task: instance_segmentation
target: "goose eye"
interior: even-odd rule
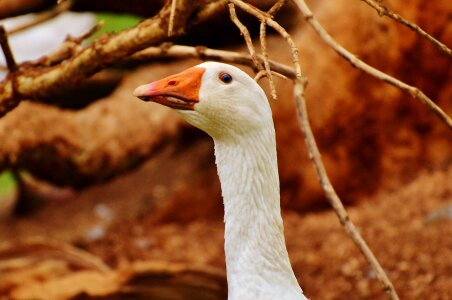
[[[231,83],[233,78],[232,77],[231,75],[225,72],[223,72],[219,74],[219,79],[223,82],[227,84]]]

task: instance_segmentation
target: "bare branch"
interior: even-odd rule
[[[254,78],[255,81],[258,81],[263,78],[268,76],[268,72],[266,70],[262,70],[258,72]],[[289,78],[279,73],[270,70],[270,72],[271,74],[281,78],[282,79],[288,80]]]
[[[305,142],[309,152],[309,156],[313,163],[317,173],[318,178],[329,202],[333,208],[337,215],[346,232],[354,242],[376,274],[384,289],[388,294],[391,299],[395,300],[399,298],[391,282],[373,253],[370,249],[349,217],[340,199],[331,184],[322,161],[320,153],[310,126],[304,96],[304,91],[308,81],[302,72],[298,59],[298,50],[290,36],[283,27],[259,10],[239,0],[229,0],[239,7],[266,23],[273,28],[285,38],[291,49],[293,61],[296,69],[297,76],[294,83],[294,90],[300,126],[305,138]]]
[[[176,10],[177,0],[171,0],[171,7],[169,19],[168,30],[168,37],[171,37],[173,33],[174,21],[175,16],[176,12]]]
[[[71,58],[80,53],[83,49],[81,44],[85,40],[94,34],[101,29],[103,25],[103,20],[98,23],[86,32],[80,35],[75,37],[71,36],[67,36],[64,42],[60,45],[58,49],[53,52],[43,56],[38,59],[34,61],[23,62],[21,66],[28,69],[32,67],[34,68],[41,67],[47,67],[54,66],[59,63],[63,61]]]
[[[388,83],[408,93],[425,105],[439,117],[443,121],[444,121],[449,128],[452,129],[452,119],[433,101],[422,92],[422,91],[415,87],[407,84],[373,67],[360,60],[357,56],[348,51],[332,38],[315,17],[307,5],[304,0],[294,0],[306,20],[313,28],[324,42],[328,44],[332,48],[341,56],[349,62],[355,67],[371,75],[376,78]]]
[[[17,67],[12,51],[9,44],[8,37],[7,33],[3,25],[0,25],[0,45],[4,54],[8,69],[10,73],[14,73],[16,71]]]
[[[123,113],[108,111],[112,116],[107,116],[103,109],[97,109],[85,111],[80,115],[86,120],[96,120],[80,127],[80,118],[75,118],[73,112],[64,111],[40,106],[34,106],[30,108],[20,109],[12,115],[10,119],[0,126],[0,141],[6,141],[0,148],[0,170],[7,168],[24,168],[39,178],[46,180],[58,185],[72,186],[77,188],[98,183],[119,175],[136,166],[157,153],[171,140],[179,121],[171,116],[171,111],[158,108],[152,110],[153,117],[149,117],[149,111],[129,106],[130,111]],[[253,61],[248,53],[241,54],[236,52],[217,50],[200,47],[178,46],[164,46],[160,47],[151,47],[137,53],[130,58],[136,60],[146,60],[165,57],[182,58],[194,57],[204,60],[214,60],[240,64],[252,67]],[[116,118],[118,123],[127,122],[131,115],[136,116],[138,122],[133,122],[123,130],[117,131],[96,131],[96,129],[107,127],[112,117]],[[291,78],[295,78],[295,73],[291,67],[269,60],[272,70]],[[104,147],[92,142],[96,141],[114,140],[123,146],[125,150],[112,151],[111,147]],[[142,128],[156,128],[153,133],[132,140],[128,133],[137,132]],[[17,127],[17,123],[30,114],[45,115],[45,118],[30,118],[32,130],[29,125]],[[43,136],[37,128],[41,128],[49,126],[48,124],[59,124],[54,128],[48,128]],[[79,128],[82,134],[70,134],[75,128]],[[9,135],[10,128],[14,128],[16,133],[13,137]],[[158,126],[163,121],[167,126]]]
[[[273,16],[277,14],[280,9],[286,4],[287,4],[288,0],[280,0],[274,4],[268,12],[268,14]]]
[[[268,60],[268,55],[266,43],[266,24],[265,22],[261,22],[260,27],[260,40],[262,53],[266,75],[268,79],[272,98],[277,101],[277,95],[275,85],[273,79],[272,74]]]
[[[233,63],[245,65],[253,67],[253,60],[249,54],[244,54],[236,52],[230,51],[212,49],[204,47],[196,47],[177,45],[173,45],[168,47],[150,47],[131,56],[131,59],[138,60],[147,60],[156,58],[167,57],[178,58],[195,57],[204,60],[215,60],[229,63]],[[286,77],[294,79],[296,75],[295,71],[290,67],[281,63],[275,61],[269,60],[270,67],[274,74],[281,74]],[[262,63],[263,61],[263,57],[258,54],[257,59]]]
[[[382,5],[380,1],[372,0],[362,0],[370,6],[375,9],[380,16],[386,16],[407,27],[411,30],[415,32],[430,42],[438,48],[441,52],[446,54],[452,57],[452,51],[444,44],[426,32],[416,24],[405,19],[398,14],[393,12],[386,7]]]
[[[263,69],[262,65],[257,58],[257,55],[249,32],[247,28],[241,23],[236,14],[235,8],[234,4],[230,3],[229,4],[229,10],[231,19],[236,26],[237,26],[243,36],[247,46],[249,52],[252,58],[254,66],[256,71],[259,71]]]
[[[12,29],[8,30],[8,34],[14,34],[21,31],[25,30],[53,18],[62,13],[69,10],[72,5],[72,2],[73,1],[69,0],[57,5],[50,9],[36,14],[36,16],[28,22],[22,24]]]
[[[80,44],[81,43],[92,36],[101,29],[104,25],[104,21],[102,20],[95,25],[89,29],[89,30],[77,37],[68,36],[68,38],[67,39]]]
[[[374,271],[384,290],[390,299],[397,300],[399,299],[392,283],[375,256],[363,238],[354,224],[350,219],[346,210],[329,179],[325,168],[309,122],[308,114],[304,97],[304,85],[299,79],[295,80],[294,91],[296,103],[298,120],[305,139],[310,158],[314,165],[316,172],[318,178],[329,202],[338,216],[340,222],[345,229],[346,233],[350,236],[365,258]]]
[[[98,38],[93,43],[64,64],[48,69],[19,68],[15,81],[15,93],[13,93],[12,81],[9,77],[0,83],[0,118],[24,99],[42,99],[58,93],[77,83],[104,68],[136,52],[152,45],[163,42],[167,37],[167,22],[170,10],[167,4],[157,16],[146,20],[135,27],[121,32],[115,35],[105,35]],[[213,0],[207,3],[185,0],[179,0],[177,4],[178,10],[182,12],[175,21],[174,28],[174,35],[181,35],[188,25],[188,20],[193,17],[193,23],[200,22],[210,17],[223,5],[225,1]],[[196,11],[197,15],[191,15]]]
[[[261,21],[260,28],[260,37],[261,49],[266,73],[266,77],[268,78],[272,99],[277,100],[277,95],[273,79],[272,74],[268,60],[268,55],[266,41],[266,23]],[[286,4],[287,0],[280,0],[274,4],[268,12],[268,14],[273,16]],[[255,79],[256,81],[259,79]]]
[[[299,62],[298,54],[298,50],[294,42],[291,37],[284,28],[270,17],[272,16],[254,7],[247,4],[240,0],[228,0],[239,7],[243,10],[259,19],[261,22],[265,22],[269,26],[276,30],[286,41],[292,50],[291,54],[293,55],[291,57],[294,64],[295,69],[296,77],[304,82],[308,82],[306,78],[302,72]]]

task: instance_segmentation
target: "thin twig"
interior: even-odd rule
[[[229,0],[242,9],[257,17],[261,22],[263,21],[273,28],[285,38],[291,48],[292,56],[297,75],[294,88],[296,103],[300,126],[304,135],[310,158],[315,166],[318,178],[330,204],[331,204],[346,232],[355,243],[369,264],[375,272],[378,279],[382,284],[384,289],[388,294],[391,299],[395,300],[399,298],[391,282],[373,253],[370,249],[349,217],[341,201],[330,182],[321,158],[309,121],[304,96],[304,91],[308,81],[302,72],[298,59],[298,50],[290,36],[283,27],[257,9],[239,0]]]
[[[38,59],[34,61],[29,61],[23,64],[28,67],[33,66],[33,67],[44,66],[53,66],[65,60],[67,60],[74,56],[83,51],[82,42],[93,35],[103,27],[104,22],[101,21],[87,31],[79,36],[72,36],[68,35],[63,43],[59,45],[58,49],[53,52],[43,56]]]
[[[268,76],[268,72],[265,70],[261,70],[255,75],[254,80],[258,82],[261,79]],[[283,79],[288,80],[289,78],[279,73],[270,70],[270,72],[271,74],[279,77]]]
[[[174,22],[175,14],[176,14],[177,0],[172,0],[171,3],[171,8],[169,17],[168,32],[168,37],[171,37],[173,33]]]
[[[260,27],[260,37],[261,49],[264,62],[265,71],[267,75],[266,76],[268,79],[272,98],[277,101],[277,95],[275,85],[273,79],[271,70],[270,65],[268,61],[268,55],[266,43],[266,24],[265,22],[261,22]]]
[[[173,45],[169,47],[149,47],[131,56],[131,60],[146,60],[165,57],[174,58],[179,58],[194,57],[203,60],[212,60],[245,65],[253,67],[253,61],[250,55],[248,54],[231,51],[212,49],[204,47],[195,47],[179,45]],[[296,73],[292,68],[284,64],[271,60],[269,60],[270,67],[274,75],[279,74],[280,76],[285,76],[292,79],[296,78]],[[260,62],[264,62],[262,56],[258,55],[257,58]]]
[[[228,5],[229,7],[230,17],[233,22],[238,28],[243,36],[247,46],[249,52],[253,60],[254,66],[256,71],[259,71],[263,69],[262,65],[257,58],[257,55],[249,32],[245,25],[242,24],[238,18],[236,14],[236,12],[234,4],[230,3]]]
[[[261,22],[265,22],[269,26],[276,30],[286,41],[289,45],[292,50],[291,55],[292,60],[295,68],[296,77],[304,81],[307,79],[303,74],[300,67],[298,55],[298,50],[294,42],[291,37],[284,28],[271,18],[271,15],[243,2],[244,1],[238,0],[228,0],[232,3],[238,6],[243,10],[259,19]]]
[[[261,48],[264,64],[265,71],[267,75],[265,76],[268,78],[271,95],[274,100],[277,100],[277,95],[275,85],[273,80],[272,73],[268,59],[268,54],[266,42],[266,22],[261,22],[260,27],[260,38]],[[268,12],[269,15],[273,16],[286,4],[287,0],[280,0],[274,4]]]
[[[444,121],[449,128],[452,129],[452,119],[433,101],[422,92],[422,91],[415,87],[407,84],[373,67],[360,60],[357,56],[348,51],[332,38],[315,17],[307,5],[304,0],[294,0],[306,20],[313,28],[324,42],[328,44],[332,48],[341,56],[355,67],[367,73],[408,93],[428,107],[432,111],[443,121]]]
[[[372,0],[362,0],[370,6],[375,9],[380,16],[386,16],[407,27],[411,30],[415,32],[436,46],[441,52],[446,54],[452,57],[452,52],[450,48],[449,48],[444,44],[426,32],[416,24],[405,19],[398,14],[393,12],[386,7],[381,4],[380,1]]]
[[[37,25],[55,17],[60,14],[70,9],[72,5],[72,1],[71,0],[67,0],[57,5],[46,11],[41,12],[36,14],[34,18],[33,18],[29,21],[9,30],[8,29],[8,34],[10,35],[27,29]]]
[[[66,39],[79,44],[81,43],[92,36],[101,29],[104,25],[104,21],[102,20],[100,21],[89,29],[84,33],[79,36],[74,37],[70,36],[66,37],[68,38]]]
[[[8,69],[11,73],[15,72],[17,68],[17,65],[15,61],[14,56],[10,47],[8,39],[8,35],[3,25],[0,25],[0,45],[4,54]]]
[[[345,229],[346,233],[350,236],[374,271],[378,279],[383,286],[384,291],[388,294],[389,299],[398,300],[399,298],[392,283],[370,248],[360,234],[359,231],[350,219],[346,210],[330,181],[322,161],[321,156],[312,131],[308,118],[308,114],[306,106],[306,102],[304,96],[304,84],[298,80],[295,80],[294,89],[294,93],[296,102],[298,122],[303,133],[311,161],[313,162],[317,176],[329,202],[332,206],[338,217],[340,222]]]
[[[267,13],[272,16],[275,16],[284,5],[287,4],[288,0],[279,0],[279,1],[275,3]]]

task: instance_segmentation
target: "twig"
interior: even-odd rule
[[[388,294],[390,299],[397,300],[399,298],[391,282],[373,253],[370,249],[349,217],[341,201],[330,182],[321,158],[309,121],[304,96],[304,91],[308,81],[302,72],[298,59],[298,50],[289,34],[276,22],[264,14],[259,10],[239,0],[229,0],[244,10],[266,23],[273,28],[285,38],[291,48],[292,56],[296,71],[297,76],[294,83],[294,88],[297,110],[297,114],[302,132],[304,133],[305,141],[311,159],[315,167],[318,178],[329,202],[338,216],[340,222],[344,227],[346,232],[355,243],[369,264],[375,272],[378,279],[382,284],[384,289]]]
[[[247,46],[249,52],[252,58],[254,66],[256,71],[259,71],[263,69],[262,65],[257,58],[257,55],[249,32],[247,28],[241,23],[236,14],[235,8],[234,4],[230,3],[228,4],[229,8],[230,16],[232,21],[238,28],[243,36]]]
[[[176,12],[177,0],[171,0],[171,7],[169,19],[168,30],[168,37],[171,37],[173,34],[174,20]]]
[[[264,64],[265,72],[267,73],[266,77],[268,78],[272,99],[277,100],[277,95],[275,85],[273,80],[272,73],[268,59],[268,55],[266,43],[266,23],[261,21],[260,28],[260,38],[261,48]],[[274,4],[268,12],[269,15],[273,16],[286,4],[287,0],[280,0]],[[258,77],[257,74],[255,80],[258,81],[256,78]]]
[[[4,54],[8,69],[10,73],[14,73],[16,71],[17,67],[13,54],[8,41],[8,35],[3,25],[0,25],[0,45]]]
[[[14,89],[17,93],[13,93],[13,81],[8,77],[0,83],[0,118],[15,107],[23,99],[40,100],[59,93],[108,66],[135,53],[152,45],[161,43],[167,39],[167,28],[162,21],[168,19],[170,8],[166,4],[157,16],[144,21],[135,27],[113,35],[104,35],[98,38],[91,44],[64,63],[49,69],[25,68],[16,76]],[[218,12],[219,8],[224,7],[224,1],[214,0],[207,2],[201,1],[177,0],[177,10],[181,12],[175,21],[173,36],[182,34],[186,28],[194,23],[198,23],[211,17]]]
[[[83,50],[83,47],[81,46],[82,42],[94,34],[102,28],[104,23],[105,22],[101,21],[87,31],[79,36],[75,36],[75,37],[68,35],[63,43],[59,47],[58,49],[51,53],[41,57],[37,60],[24,63],[22,64],[28,68],[31,66],[35,67],[42,66],[53,66],[65,60],[69,59]]]
[[[332,48],[341,56],[355,67],[367,73],[408,93],[425,105],[439,117],[443,121],[444,121],[449,128],[452,129],[452,119],[433,101],[425,95],[422,91],[415,87],[407,84],[373,67],[365,63],[343,47],[336,41],[332,38],[315,17],[307,5],[304,0],[294,0],[306,20],[313,28],[324,42],[328,44]]]
[[[233,63],[245,65],[253,67],[253,61],[250,55],[231,51],[212,49],[204,47],[195,47],[179,45],[173,45],[169,47],[150,47],[131,56],[131,60],[146,60],[165,57],[180,58],[193,57],[205,60],[215,60],[229,63]],[[282,75],[292,79],[296,77],[295,71],[290,67],[284,64],[271,60],[269,60],[270,67],[273,73]],[[263,62],[263,57],[257,54],[257,59],[261,62]]]
[[[298,50],[294,42],[291,37],[284,28],[271,18],[271,15],[243,2],[244,1],[238,0],[228,0],[232,3],[238,6],[243,10],[259,19],[261,22],[265,22],[269,26],[276,30],[286,41],[289,45],[292,50],[291,55],[292,60],[295,68],[296,77],[303,81],[307,81],[306,77],[303,74],[299,62],[298,54]]]
[[[329,179],[322,161],[321,156],[308,120],[308,114],[304,97],[304,85],[300,80],[295,80],[294,87],[294,92],[296,103],[298,120],[303,133],[311,161],[313,162],[316,172],[318,178],[329,202],[332,206],[337,215],[342,226],[344,226],[346,233],[350,236],[374,271],[384,290],[390,299],[397,300],[399,299],[392,283],[370,248],[360,234],[359,231],[350,219],[346,210],[331,183]]]
[[[64,12],[69,10],[72,5],[72,1],[71,0],[67,0],[67,1],[57,5],[50,9],[46,11],[40,12],[42,13],[37,13],[33,19],[16,27],[12,29],[8,30],[8,34],[14,34],[32,27],[36,25],[44,22],[55,17],[56,16]]]
[[[277,95],[276,90],[271,71],[269,62],[268,61],[268,55],[266,43],[266,24],[265,22],[261,22],[260,27],[260,38],[261,48],[264,64],[266,75],[268,79],[272,98],[277,101]]]
[[[264,77],[267,77],[269,73],[265,70],[261,70],[255,75],[254,80],[257,81],[258,81]],[[288,80],[289,78],[279,73],[270,70],[270,72],[271,74],[279,77],[283,79]]]
[[[102,20],[100,21],[89,29],[84,33],[79,36],[74,37],[70,36],[67,37],[67,40],[69,40],[79,44],[81,43],[92,36],[101,29],[104,25],[104,21]]]
[[[248,29],[241,23],[236,14],[235,8],[233,3],[229,3],[230,17],[233,22],[239,29],[244,38],[249,51],[254,63],[255,69],[258,73],[255,78],[262,78],[262,74],[260,74],[264,68],[266,72],[267,73],[266,77],[268,78],[272,97],[275,101],[277,98],[276,91],[272,75],[268,61],[268,57],[266,45],[266,33],[265,22],[261,22],[260,33],[260,38],[262,53],[263,57],[264,67],[258,59]],[[282,5],[278,2],[272,7],[273,11],[277,12]]]
[[[283,6],[287,4],[288,0],[279,0],[279,1],[275,3],[267,13],[272,16],[275,16]]]
[[[435,45],[440,51],[452,57],[452,51],[444,44],[426,32],[416,24],[405,19],[398,14],[393,12],[386,7],[381,4],[380,1],[372,0],[362,0],[370,6],[375,9],[380,16],[386,16],[407,27]]]

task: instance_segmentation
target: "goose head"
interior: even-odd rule
[[[205,62],[179,73],[148,84],[140,86],[134,91],[134,95],[142,100],[155,102],[173,108],[185,119],[194,126],[206,132],[215,139],[247,134],[262,130],[263,126],[272,126],[272,113],[266,95],[259,85],[248,75],[236,67],[227,64],[215,62]]]

